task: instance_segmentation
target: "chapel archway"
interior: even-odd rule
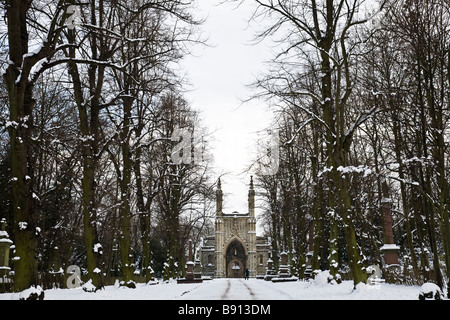
[[[232,240],[227,247],[226,254],[226,273],[227,271],[226,278],[244,278],[244,272],[247,267],[247,258],[246,251],[242,242],[237,239]]]

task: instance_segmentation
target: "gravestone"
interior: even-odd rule
[[[392,208],[392,200],[388,196],[388,191],[384,190],[384,197],[381,201],[381,207],[382,213],[384,220],[384,226],[383,230],[384,236],[384,245],[379,249],[383,253],[384,265],[385,268],[389,268],[390,266],[395,267],[399,266],[398,252],[401,248],[395,244],[394,239],[393,233]],[[384,189],[387,189],[384,182]]]
[[[444,295],[440,287],[433,283],[424,283],[420,289],[419,294],[419,300],[442,300],[444,299]]]
[[[281,263],[279,267],[278,278],[274,278],[273,277],[272,282],[281,282],[296,281],[299,279],[296,277],[291,277],[290,271],[290,267],[288,263],[288,255],[285,251],[280,254],[281,258]]]
[[[264,278],[265,281],[271,281],[273,279],[278,277],[278,275],[276,275],[274,270],[273,269],[273,260],[269,258],[269,260],[267,262],[267,267],[266,274]]]
[[[398,279],[401,274],[401,269],[399,263],[399,259],[398,254],[400,247],[395,244],[393,233],[392,208],[392,200],[388,196],[387,188],[384,183],[384,197],[381,201],[381,208],[384,219],[384,245],[380,249],[383,256],[383,269],[384,277],[388,283],[396,283]]]
[[[304,272],[304,276],[305,280],[311,279],[312,277],[313,272],[312,267],[312,261],[313,253],[314,252],[310,251],[306,254],[306,268]]]
[[[288,262],[288,255],[285,251],[280,254],[281,258],[281,262],[278,273],[280,278],[286,278],[290,277],[290,274]]]
[[[8,277],[11,270],[9,266],[9,259],[10,247],[13,242],[9,238],[6,228],[7,224],[5,219],[2,219],[0,223],[0,292],[4,292],[8,291],[13,279]]]
[[[6,228],[7,224],[5,219],[2,219],[0,223],[1,224],[0,239],[0,277],[2,277],[8,275],[10,270],[11,270],[9,266],[9,259],[10,247],[13,242],[9,239],[9,236],[6,230]]]
[[[202,277],[202,266],[200,261],[201,260],[197,258],[195,261],[194,272],[194,278],[197,279],[201,279]]]
[[[53,249],[53,264],[51,269],[45,277],[46,287],[55,289],[58,288],[62,288],[64,283],[64,271],[61,266],[60,258],[59,249],[56,245]]]
[[[191,260],[193,260],[192,251],[192,240],[189,240],[189,254],[188,261],[186,264],[187,268],[186,275],[185,279],[181,279],[177,280],[178,285],[179,284],[188,284],[197,283],[201,283],[204,281],[201,279],[195,279],[194,271],[194,267],[195,263]]]
[[[306,267],[304,273],[304,279],[307,280],[312,278],[313,271],[312,266],[312,260],[314,252],[314,225],[315,224],[311,223],[309,229],[308,247],[308,251],[306,254]]]

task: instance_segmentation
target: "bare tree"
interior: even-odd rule
[[[293,1],[255,0],[257,8],[252,18],[269,20],[269,26],[258,36],[262,38],[281,34],[280,43],[284,44],[273,63],[278,67],[256,83],[262,90],[259,96],[270,96],[288,106],[297,107],[308,116],[306,123],[319,123],[324,131],[326,147],[326,174],[328,178],[327,184],[329,189],[328,204],[328,211],[338,214],[340,223],[346,235],[346,252],[355,285],[366,280],[363,268],[363,261],[358,247],[354,223],[355,217],[352,208],[352,202],[349,192],[349,180],[337,169],[349,166],[349,153],[355,130],[376,112],[378,108],[349,111],[350,107],[348,103],[355,85],[353,69],[354,57],[360,43],[358,39],[358,27],[366,23],[373,17],[373,13],[364,14],[364,1],[339,1],[327,0],[321,1],[311,0]],[[317,73],[316,84],[319,90],[312,90],[302,84],[302,76],[312,70]],[[376,11],[382,11],[388,1],[382,1]],[[303,104],[302,100],[310,101],[307,105]],[[301,61],[307,61],[308,69]],[[301,124],[300,128],[307,127]],[[310,107],[317,105],[315,109]]]
[[[33,90],[38,79],[44,71],[60,63],[56,58],[59,52],[71,45],[62,43],[62,32],[68,16],[66,12],[67,2],[63,0],[57,1],[2,1],[2,2],[6,18],[6,27],[8,40],[7,65],[3,77],[8,93],[8,101],[10,118],[7,124],[10,140],[11,171],[12,179],[12,204],[14,215],[14,239],[16,247],[15,280],[15,290],[20,291],[37,284],[37,266],[36,253],[37,245],[36,218],[35,174],[33,164],[33,142],[32,138],[34,101],[33,96]],[[41,9],[45,6],[46,10]]]

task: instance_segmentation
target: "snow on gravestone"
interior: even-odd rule
[[[44,300],[44,295],[45,297],[44,290],[39,286],[36,287],[34,286],[31,287],[19,293],[19,300]]]
[[[88,282],[84,283],[82,287],[83,291],[93,293],[97,291],[97,289],[92,282],[92,280],[91,278]]]
[[[443,293],[440,288],[436,284],[432,283],[425,283],[420,289],[419,296],[419,300],[425,300],[430,299],[439,300],[443,300],[444,296]]]

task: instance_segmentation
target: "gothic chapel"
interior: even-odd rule
[[[208,276],[214,278],[243,278],[245,270],[249,270],[250,277],[264,277],[266,264],[269,258],[271,247],[269,239],[264,237],[257,237],[256,232],[255,203],[255,193],[253,179],[251,177],[250,188],[248,195],[248,213],[243,214],[236,212],[229,214],[223,212],[223,195],[220,178],[216,194],[216,206],[215,235],[204,238],[200,246],[199,251],[201,262],[203,276]]]

